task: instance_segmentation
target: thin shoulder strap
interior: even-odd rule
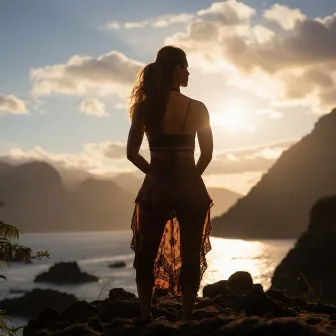
[[[190,109],[191,101],[192,101],[191,98],[190,98],[187,111],[185,117],[184,122],[182,126],[182,128],[180,132],[181,135],[183,131],[185,126],[188,115]]]

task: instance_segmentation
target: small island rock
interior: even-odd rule
[[[74,284],[90,282],[95,282],[99,280],[97,277],[81,271],[77,263],[78,262],[61,262],[57,263],[50,267],[48,271],[37,275],[34,281],[37,282],[46,282],[60,284]]]

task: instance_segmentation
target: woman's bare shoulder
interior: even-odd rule
[[[187,96],[186,95],[182,95],[189,100],[191,100],[191,108],[193,108],[193,110],[200,111],[200,113],[208,112],[207,111],[207,109],[204,103],[203,102]]]
[[[193,99],[188,97],[186,98],[191,99],[190,111],[195,124],[196,129],[198,130],[202,128],[209,123],[209,113],[206,106],[202,101],[195,99]]]

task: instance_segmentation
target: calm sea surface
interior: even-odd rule
[[[22,235],[19,243],[31,247],[34,252],[48,250],[51,258],[38,261],[34,261],[33,265],[19,265],[12,264],[10,268],[3,268],[0,273],[7,276],[8,281],[0,280],[0,299],[7,297],[15,297],[9,294],[10,289],[30,290],[34,288],[51,288],[74,294],[78,299],[91,301],[99,298],[105,298],[111,288],[121,287],[128,291],[136,293],[135,281],[135,272],[132,266],[134,253],[130,248],[131,231],[100,231],[98,232],[52,233],[42,234],[26,234]],[[261,283],[265,290],[268,289],[274,269],[294,244],[295,240],[272,240],[250,241],[216,238],[211,238],[212,250],[207,254],[208,268],[202,280],[200,292],[205,285],[227,278],[236,271],[247,271],[251,273],[255,283]],[[81,269],[100,278],[100,282],[80,285],[55,286],[46,284],[37,284],[33,282],[36,275],[47,270],[53,263],[62,261],[77,261]],[[115,261],[123,261],[127,262],[127,267],[120,269],[109,269],[108,264]],[[12,321],[16,325],[25,320],[15,319]]]

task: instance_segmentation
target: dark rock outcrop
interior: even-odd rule
[[[50,309],[43,312],[28,323],[23,332],[23,336],[38,335],[65,335],[115,335],[119,336],[154,335],[186,335],[204,335],[208,336],[231,335],[243,335],[260,336],[264,335],[319,336],[333,335],[336,331],[336,314],[333,313],[336,308],[325,304],[311,305],[302,300],[288,297],[283,292],[272,290],[264,293],[260,285],[251,284],[249,275],[244,272],[239,272],[231,277],[230,286],[236,289],[232,291],[228,285],[229,281],[225,282],[227,291],[211,297],[198,298],[193,313],[193,321],[177,324],[181,311],[181,297],[168,297],[164,291],[156,291],[152,312],[155,320],[151,322],[145,322],[140,317],[140,306],[136,296],[119,288],[112,289],[106,299],[92,302],[78,301],[60,313]],[[224,281],[216,287],[224,287]],[[238,293],[237,288],[243,292]],[[248,287],[251,291],[247,292]]]
[[[122,268],[126,267],[126,262],[122,261],[117,261],[119,262],[115,262],[108,265],[108,267],[113,268]]]
[[[20,294],[29,292],[27,290],[19,289],[11,288],[9,291],[9,293],[14,294]]]
[[[327,303],[336,304],[336,271],[336,261],[335,257],[336,253],[336,196],[330,196],[322,198],[315,203],[310,212],[310,220],[308,228],[301,236],[293,247],[275,270],[272,280],[271,288],[283,290],[290,296],[300,297],[309,300],[320,300]]]
[[[276,162],[246,196],[238,200],[236,204],[221,216],[213,219],[213,235],[235,238],[261,239],[270,238],[297,238],[306,230],[309,209],[318,199],[326,195],[336,194],[336,181],[335,177],[336,165],[336,152],[334,148],[336,141],[336,108],[330,113],[323,116],[319,119],[311,133],[305,136],[282,154]]]
[[[61,262],[57,263],[50,267],[48,271],[37,275],[34,282],[47,282],[59,284],[73,284],[89,282],[94,282],[100,280],[97,277],[81,271],[77,263],[78,262]]]
[[[5,310],[6,314],[10,315],[26,317],[33,317],[40,313],[48,307],[61,311],[68,307],[70,305],[76,302],[77,298],[73,295],[59,292],[54,290],[46,289],[33,289],[33,290],[18,298],[9,299],[5,299],[0,302],[0,309]]]

